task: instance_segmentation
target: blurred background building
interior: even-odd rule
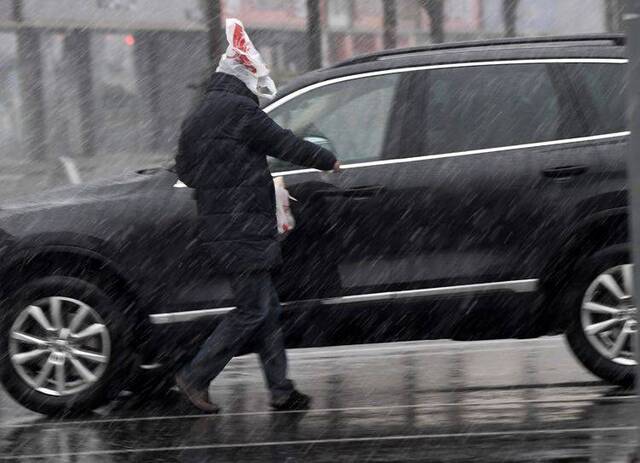
[[[271,68],[278,85],[317,65],[328,65],[355,55],[393,47],[413,46],[435,42],[519,35],[548,35],[590,33],[620,30],[620,0],[141,0],[0,0],[0,179],[5,188],[17,193],[34,186],[24,185],[25,171],[49,178],[47,186],[63,182],[65,178],[47,177],[63,156],[76,160],[85,176],[104,176],[122,167],[152,163],[171,156],[175,149],[180,121],[198,93],[191,86],[200,82],[217,59],[210,56],[224,50],[223,24],[225,17],[240,17]]]

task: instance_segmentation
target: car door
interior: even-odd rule
[[[411,231],[403,226],[404,210],[398,205],[407,201],[401,180],[394,174],[395,165],[387,165],[385,161],[409,150],[408,138],[404,136],[404,121],[416,111],[411,95],[413,86],[413,75],[409,73],[382,72],[338,78],[317,84],[267,109],[277,122],[302,137],[321,143],[334,152],[343,165],[341,174],[323,173],[309,169],[297,169],[275,161],[272,166],[275,175],[283,175],[290,192],[296,200],[293,206],[298,221],[297,230],[284,242],[285,262],[280,278],[282,294],[289,300],[324,298],[379,290],[389,282],[377,276],[373,263],[400,246],[408,239]]]
[[[628,134],[625,127],[625,109],[624,66],[626,59],[593,59],[582,62],[570,61],[553,65],[554,71],[562,82],[567,83],[563,90],[572,97],[584,122],[583,140],[562,151],[558,151],[543,167],[556,175],[551,194],[556,194],[556,206],[565,210],[560,214],[564,219],[567,232],[574,231],[591,219],[595,214],[625,207],[627,203],[626,182],[626,157],[622,155]]]
[[[414,237],[398,259],[404,261],[402,268],[396,264],[389,271],[408,279],[425,288],[449,288],[449,293],[502,290],[524,292],[534,290],[540,270],[539,262],[551,235],[558,230],[553,226],[555,207],[542,194],[549,179],[544,176],[545,157],[555,155],[555,145],[580,133],[576,115],[570,101],[562,96],[549,72],[548,64],[542,60],[538,62],[475,63],[457,66],[436,66],[423,71],[423,113],[417,123],[423,136],[420,157],[406,163],[397,173],[415,186],[414,200],[407,213],[415,218],[413,223]],[[565,159],[560,165],[571,165],[574,161]],[[551,169],[556,164],[550,163],[546,168]]]

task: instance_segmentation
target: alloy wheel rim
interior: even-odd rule
[[[615,363],[626,366],[636,365],[633,344],[633,335],[636,331],[636,309],[633,293],[633,264],[626,264],[613,267],[598,275],[588,287],[582,302],[581,317],[582,329],[588,341],[601,355]]]
[[[81,301],[69,297],[53,296],[36,301],[22,310],[14,322],[10,330],[9,351],[10,360],[14,369],[23,380],[36,391],[53,396],[66,396],[78,393],[90,387],[104,375],[110,359],[111,343],[108,329],[102,317],[90,306]]]

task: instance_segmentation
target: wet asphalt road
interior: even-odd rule
[[[176,395],[160,400],[120,400],[86,419],[51,420],[23,410],[4,395],[0,395],[0,461],[121,462],[312,462],[450,461],[529,462],[625,462],[633,450],[635,403],[632,393],[601,383],[576,363],[560,337],[531,340],[468,342],[439,341],[299,350],[290,352],[291,372],[300,389],[314,396],[313,410],[305,413],[270,413],[261,375],[254,356],[238,357],[212,386],[212,397],[225,408],[219,416],[201,415],[188,408]]]

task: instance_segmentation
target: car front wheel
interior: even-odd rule
[[[585,262],[583,277],[576,281],[576,290],[570,300],[572,313],[569,327],[566,333],[568,344],[581,363],[594,374],[611,383],[627,386],[633,384],[636,361],[634,353],[634,339],[637,328],[633,286],[633,267],[629,262],[628,253],[623,251],[609,251],[605,250],[595,255]]]
[[[2,367],[2,381],[6,389],[15,400],[33,411],[51,415],[86,412],[106,403],[123,383],[129,363],[128,337],[121,309],[117,303],[92,283],[74,278],[54,276],[32,281],[21,288],[7,301],[2,318],[1,329],[3,357],[7,358]]]

